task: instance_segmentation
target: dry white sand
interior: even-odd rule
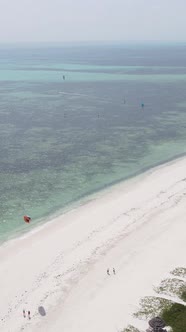
[[[153,294],[153,286],[159,283],[167,274],[171,270],[178,266],[186,266],[186,157],[157,168],[131,180],[115,186],[102,193],[87,203],[57,218],[52,222],[25,236],[3,245],[0,249],[0,313],[1,317],[0,326],[0,332],[40,331],[45,332],[115,332],[127,326],[128,323],[133,323],[136,327],[143,328],[147,327],[147,323],[133,319],[132,313],[138,308],[140,297]],[[31,320],[22,317],[22,309],[31,310]],[[39,306],[45,307],[46,315],[42,317],[37,310]],[[106,269],[110,267],[111,275],[107,275]],[[117,270],[115,276],[112,272],[113,267]]]

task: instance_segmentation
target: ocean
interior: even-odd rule
[[[0,216],[0,239],[1,243],[31,229],[37,225],[45,222],[55,215],[61,213],[86,197],[118,182],[134,176],[150,168],[186,154],[186,44],[155,44],[151,43],[141,44],[105,44],[45,45],[0,45]],[[24,224],[23,217],[26,213],[32,217],[32,224]]]

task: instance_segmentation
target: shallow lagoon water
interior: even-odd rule
[[[0,168],[0,193],[1,197],[0,232],[1,242],[28,228],[24,223],[22,216],[27,213],[33,217],[32,227],[78,200],[105,187],[139,173],[149,168],[184,154],[186,150],[186,119],[185,104],[186,72],[184,60],[174,61],[178,53],[178,46],[173,46],[170,57],[170,47],[164,47],[157,60],[147,48],[136,50],[136,54],[143,52],[144,56],[129,61],[129,50],[125,58],[125,48],[119,49],[113,45],[113,61],[110,52],[105,59],[104,66],[101,54],[108,54],[103,47],[99,46],[86,58],[83,49],[75,47],[64,52],[71,54],[69,65],[61,47],[56,54],[47,49],[31,50],[36,55],[31,59],[28,50],[12,48],[1,53],[0,62],[0,153],[1,157]],[[181,54],[186,51],[184,46],[179,46]],[[167,66],[164,62],[165,54],[167,55]],[[174,51],[175,57],[171,57]],[[140,107],[143,102],[144,108]]]

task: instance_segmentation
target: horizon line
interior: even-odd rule
[[[175,43],[178,44],[182,44],[186,43],[186,40],[179,41],[175,40],[117,40],[119,41],[111,40],[94,40],[90,41],[86,40],[80,40],[78,41],[5,41],[0,41],[0,45],[30,45],[36,44],[47,45],[52,44],[50,45],[56,44],[60,45],[59,44],[63,45],[63,44],[67,45],[78,44],[110,44],[145,44],[149,43],[154,44],[164,44],[162,43],[171,44]]]

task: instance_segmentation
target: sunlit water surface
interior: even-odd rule
[[[1,46],[0,51],[0,182],[0,241],[3,241],[29,229],[46,220],[52,215],[61,212],[72,204],[108,186],[133,176],[151,167],[185,154],[186,150],[186,46],[182,45],[129,45],[77,46],[57,46],[8,48]],[[23,222],[23,214],[31,215],[33,223],[29,226]]]

